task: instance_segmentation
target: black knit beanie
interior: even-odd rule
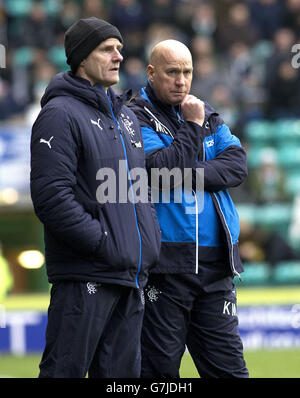
[[[91,17],[86,19],[81,19],[76,22],[66,31],[64,43],[67,62],[70,66],[73,73],[75,73],[80,63],[102,42],[110,38],[117,38],[122,44],[123,42],[122,36],[116,27],[105,21],[95,17]]]

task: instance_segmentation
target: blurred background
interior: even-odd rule
[[[111,0],[0,0],[0,243],[0,375],[14,375],[15,363],[10,367],[9,362],[16,355],[23,358],[22,369],[29,354],[36,353],[36,361],[43,347],[49,291],[44,262],[44,247],[42,226],[33,212],[29,188],[31,127],[40,109],[40,100],[51,77],[59,72],[68,70],[63,45],[65,30],[79,18],[94,16],[105,19],[118,27],[124,38],[124,60],[121,66],[120,81],[116,89],[119,93],[129,88],[135,92],[145,85],[145,71],[150,50],[160,40],[172,38],[182,41],[191,49],[194,61],[194,77],[191,92],[211,104],[221,115],[234,134],[239,137],[248,154],[249,177],[246,182],[230,192],[240,213],[241,227],[240,250],[245,266],[242,282],[237,279],[241,335],[256,377],[281,377],[279,371],[266,376],[266,365],[262,357],[262,373],[257,373],[259,352],[285,352],[289,355],[284,363],[291,363],[294,371],[290,377],[300,377],[300,67],[300,57],[294,45],[300,44],[300,0]],[[276,362],[272,356],[270,364]]]

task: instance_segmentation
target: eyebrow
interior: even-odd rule
[[[114,49],[115,47],[119,50],[118,51],[122,50],[123,46],[123,44],[119,43],[118,44],[110,43],[112,44],[108,43],[106,44],[101,47],[101,45],[100,43],[99,49],[101,50]]]
[[[191,67],[187,67],[189,66],[183,68],[176,66],[169,66],[171,67],[167,67],[166,69],[167,73],[169,71],[179,71],[183,70],[184,72],[188,71],[192,71],[193,69],[192,65]]]

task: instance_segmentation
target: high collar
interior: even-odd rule
[[[81,77],[75,75],[71,72],[64,72],[58,74],[52,78],[41,100],[41,107],[45,106],[50,100],[56,97],[61,96],[73,97],[102,111],[109,113],[111,113],[111,107],[115,115],[118,115],[123,105],[131,97],[131,90],[122,95],[117,95],[112,88],[109,88],[106,93],[101,84],[91,85],[89,81]]]

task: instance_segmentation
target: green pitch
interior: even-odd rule
[[[245,357],[251,378],[300,378],[300,350],[272,351],[268,351],[245,351]],[[16,357],[9,355],[2,355],[0,358],[0,377],[27,378],[36,378],[38,374],[39,370],[38,366],[42,355],[29,355],[22,357]],[[185,354],[183,358],[180,373],[182,378],[195,378],[199,377],[189,354]]]

